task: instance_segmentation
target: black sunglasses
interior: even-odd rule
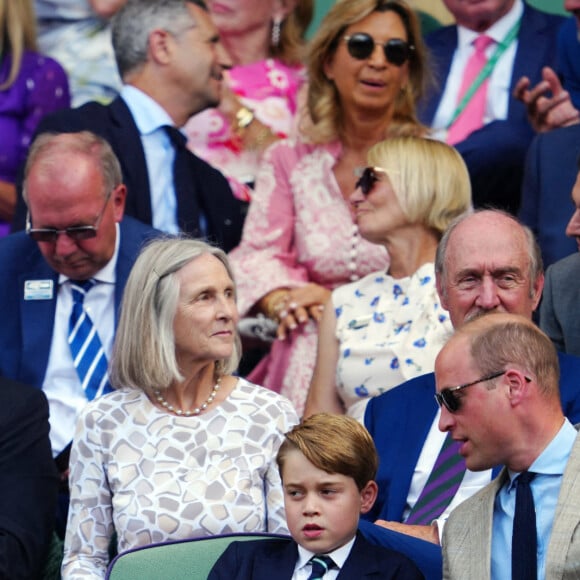
[[[94,225],[87,225],[73,226],[60,230],[53,228],[31,228],[30,214],[27,211],[26,222],[26,232],[34,241],[41,242],[55,242],[60,234],[65,234],[71,239],[75,241],[80,241],[90,239],[97,236],[98,230],[108,202],[112,192],[108,192],[102,209],[96,219]]]
[[[435,398],[437,403],[440,407],[443,406],[451,413],[457,412],[461,406],[461,398],[456,396],[454,393],[458,391],[477,384],[497,378],[508,372],[504,370],[496,372],[471,382],[458,386],[442,389],[441,392],[435,394]],[[530,380],[527,376],[525,381],[529,382]]]
[[[380,178],[378,173],[386,173],[386,170],[379,167],[365,167],[363,168],[359,168],[354,172],[359,178],[355,184],[355,188],[360,188],[364,196],[369,195],[375,184]]]
[[[343,37],[347,44],[347,48],[350,55],[355,59],[362,60],[369,58],[373,52],[376,44],[374,38],[366,33],[356,33],[352,35],[348,35]],[[410,57],[411,52],[416,48],[402,39],[391,39],[382,45],[386,60],[390,63],[397,66],[402,66]]]

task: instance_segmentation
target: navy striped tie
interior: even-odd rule
[[[432,471],[419,497],[405,523],[419,525],[428,525],[443,513],[452,500],[461,484],[466,468],[464,459],[458,452],[461,442],[453,441],[449,433],[448,433],[437,458]]]
[[[318,555],[311,558],[310,562],[312,566],[312,570],[311,574],[307,580],[322,580],[327,571],[335,567],[335,564],[331,557],[326,555]]]
[[[73,306],[69,322],[69,333],[68,340],[75,368],[88,400],[91,400],[111,390],[107,378],[107,359],[100,339],[98,335],[97,330],[83,305],[86,294],[96,283],[93,279],[82,281],[70,281],[73,300]]]

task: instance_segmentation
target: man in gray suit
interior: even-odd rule
[[[540,310],[540,326],[553,342],[558,350],[578,356],[580,352],[580,287],[577,282],[580,278],[580,253],[575,253],[554,263],[546,270],[545,287]],[[575,208],[566,228],[566,235],[574,239],[580,250],[580,171],[572,190],[572,201]]]
[[[551,580],[578,578],[580,574],[580,543],[576,532],[580,526],[580,439],[576,430],[562,413],[558,388],[559,371],[556,351],[550,339],[528,319],[513,314],[493,313],[476,319],[460,328],[438,355],[435,365],[437,400],[441,407],[440,429],[451,433],[453,439],[460,442],[460,452],[470,470],[484,470],[498,464],[506,465],[497,478],[454,510],[448,519],[443,538],[444,578],[462,580],[547,578]]]

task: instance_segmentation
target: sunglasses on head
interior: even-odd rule
[[[471,382],[458,386],[446,388],[435,394],[436,403],[440,406],[444,406],[450,413],[454,413],[460,410],[461,406],[461,398],[456,395],[455,393],[468,387],[497,378],[505,374],[507,371],[498,371]],[[529,383],[530,379],[526,377],[526,381]]]
[[[356,170],[355,172],[358,178],[354,188],[360,188],[364,196],[368,195],[373,188],[376,182],[379,181],[380,177],[377,173],[386,173],[385,169],[378,167],[364,167]]]
[[[374,38],[366,33],[357,33],[343,37],[347,44],[347,50],[352,57],[359,60],[363,60],[369,58],[372,54],[376,44]],[[390,63],[397,66],[402,66],[410,57],[411,52],[415,47],[403,40],[399,39],[392,39],[382,44],[386,60]]]

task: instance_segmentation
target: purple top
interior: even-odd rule
[[[14,184],[19,169],[24,161],[33,135],[39,122],[47,113],[70,106],[70,97],[67,77],[62,67],[52,59],[30,51],[24,51],[20,72],[15,82],[7,89],[0,91],[0,179]],[[10,59],[4,58],[0,64],[0,84],[6,80],[10,67]],[[8,229],[7,225],[0,221],[0,236],[6,234]]]

